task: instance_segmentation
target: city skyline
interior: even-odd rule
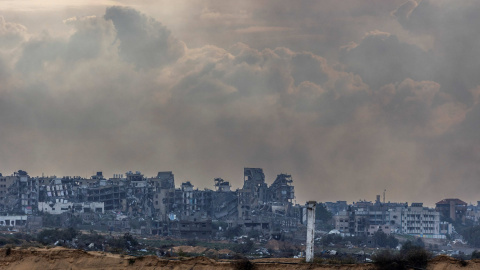
[[[163,171],[159,171],[153,174],[146,174],[140,171],[133,171],[117,172],[109,175],[100,170],[95,170],[84,175],[63,175],[51,174],[31,175],[25,170],[19,170],[11,173],[0,173],[0,176],[12,176],[17,175],[21,172],[27,173],[30,178],[36,178],[65,179],[63,178],[72,179],[99,180],[99,175],[105,180],[124,180],[128,179],[128,174],[135,175],[141,175],[144,180],[153,179],[157,178],[160,173],[172,173],[176,175],[174,171],[165,170]],[[355,198],[351,197],[347,198],[338,198],[329,201],[318,198],[310,199],[319,203],[344,202],[348,203],[365,202],[375,202],[378,200],[383,203],[401,203],[399,204],[421,203],[430,208],[434,207],[436,203],[440,201],[440,196],[438,199],[434,199],[434,203],[427,202],[423,201],[419,198],[412,201],[398,200],[400,201],[392,201],[386,196],[388,192],[385,188],[384,190],[379,190],[375,197],[363,197],[357,194],[359,198]],[[224,179],[221,175],[211,179],[211,183],[201,186],[197,185],[198,179],[178,179],[174,185],[175,188],[181,188],[182,184],[189,183],[197,190],[212,190],[216,189],[216,181],[219,179],[228,183],[231,190],[236,191],[240,190],[244,185],[244,173],[240,179]],[[268,174],[265,174],[265,183],[269,186],[274,183],[275,177],[268,177]],[[291,176],[293,181],[291,185],[295,186],[295,177],[285,172],[281,172],[276,174],[276,176],[285,175]],[[303,205],[308,202],[306,201],[297,200],[295,196],[292,200],[293,204]],[[480,201],[469,201],[468,205],[475,205]],[[260,169],[263,173],[263,168],[244,167],[244,169]],[[453,197],[447,199],[458,199]],[[448,198],[446,197],[441,197],[441,199]]]

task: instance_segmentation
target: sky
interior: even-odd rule
[[[213,178],[221,177],[237,188],[243,186],[243,167],[263,167],[268,185],[281,173],[292,174],[298,204],[309,200],[323,201],[374,199],[386,189],[386,201],[433,203],[452,196],[476,204],[480,187],[480,30],[479,1],[425,0],[342,0],[298,1],[162,0],[56,1],[0,0],[0,172],[7,176],[22,168],[32,176],[47,175],[88,177],[101,170],[106,177],[132,170],[153,177],[159,171],[174,171],[177,185],[189,180],[198,188],[213,188]]]

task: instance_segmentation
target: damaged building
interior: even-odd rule
[[[292,176],[287,174],[279,174],[270,186],[266,182],[262,168],[244,168],[243,188],[232,190],[230,182],[216,177],[213,182],[214,189],[197,189],[190,180],[183,182],[176,188],[174,174],[170,171],[159,172],[155,177],[146,177],[139,171],[129,171],[124,174],[114,174],[112,178],[106,178],[101,171],[88,178],[73,176],[58,177],[54,176],[30,177],[26,172],[21,170],[9,176],[0,175],[0,209],[5,213],[17,213],[39,218],[45,213],[53,215],[62,215],[71,220],[80,218],[81,225],[97,228],[106,227],[110,230],[129,230],[141,233],[189,238],[212,238],[212,222],[217,221],[225,222],[230,226],[239,226],[247,230],[258,230],[266,234],[283,230],[295,229],[301,222],[302,207],[292,203],[295,198]]]

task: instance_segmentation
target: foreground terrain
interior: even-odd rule
[[[85,252],[85,251],[55,247],[56,248],[0,249],[0,269],[100,269],[215,269],[246,269],[252,266],[256,269],[366,269],[375,269],[375,265],[371,264],[356,264],[334,265],[312,264],[303,263],[301,259],[277,258],[261,259],[250,261],[235,261],[221,260],[217,261],[203,257],[162,259],[155,256],[136,257],[100,252]],[[441,256],[432,260],[427,268],[435,270],[466,269],[480,269],[480,260],[460,261],[445,256]]]

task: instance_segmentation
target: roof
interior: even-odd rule
[[[455,203],[455,205],[467,205],[467,203],[457,198],[446,198],[448,199],[444,199],[436,203],[436,205],[443,204],[450,204],[453,200]]]

